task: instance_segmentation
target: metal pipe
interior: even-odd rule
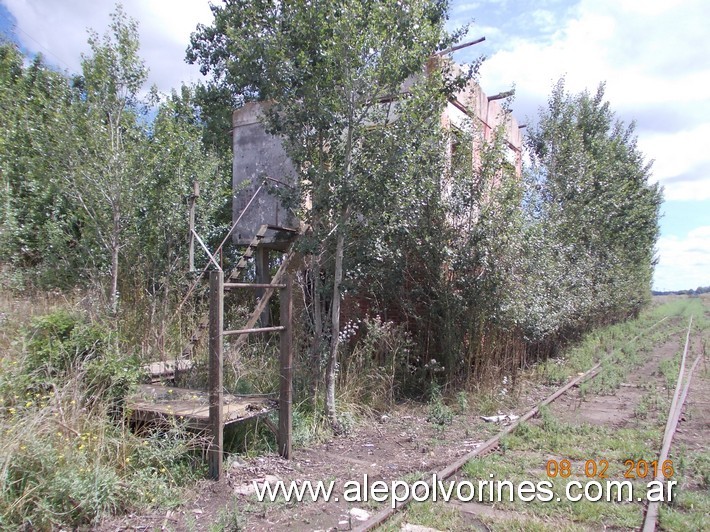
[[[478,44],[486,40],[485,36],[474,40],[451,47],[436,53],[433,55],[439,55],[439,56],[448,54],[473,45]]]

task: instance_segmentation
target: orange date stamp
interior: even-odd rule
[[[576,473],[585,477],[602,479],[609,478],[608,470],[610,465],[609,461],[605,459],[590,459],[585,461],[583,466],[574,464],[568,459],[556,460],[552,459],[546,462],[546,473],[549,478],[567,478]],[[672,459],[666,460],[660,463],[657,459],[652,461],[642,460],[635,460],[627,459],[623,464],[625,469],[622,476],[626,479],[654,479],[661,475],[666,479],[671,478],[675,472]]]

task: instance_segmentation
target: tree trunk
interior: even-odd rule
[[[342,433],[342,428],[337,418],[335,394],[337,371],[337,359],[339,343],[341,298],[340,287],[343,276],[344,232],[344,227],[345,215],[341,221],[341,226],[338,231],[336,247],[334,280],[332,306],[330,350],[326,372],[326,414],[333,430],[337,434]]]
[[[320,276],[320,260],[313,259],[311,263],[312,290],[311,301],[313,316],[314,335],[311,346],[311,359],[313,366],[312,376],[313,404],[317,404],[318,396],[320,392],[321,360],[323,341],[323,295],[322,284]]]
[[[111,289],[109,301],[112,314],[116,314],[118,310],[118,281],[119,259],[119,247],[116,243],[112,243],[111,250]]]
[[[120,210],[114,204],[113,213],[113,224],[110,244],[111,250],[111,290],[109,300],[111,311],[115,316],[118,310],[118,287],[119,265],[120,237],[121,228],[120,219]]]
[[[337,359],[339,343],[341,297],[340,287],[343,277],[343,268],[344,246],[346,227],[350,212],[350,205],[344,208],[338,221],[335,257],[335,264],[331,324],[331,332],[329,356],[326,372],[326,414],[333,430],[337,434],[342,433],[342,427],[338,421],[336,407],[335,394],[337,371]],[[354,106],[355,98],[355,92],[351,90],[347,127],[344,182],[347,183],[351,180],[353,149]]]

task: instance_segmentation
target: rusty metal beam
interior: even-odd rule
[[[442,56],[480,43],[485,41],[486,37],[484,36],[477,39],[457,45],[435,53],[434,56]]]
[[[682,387],[693,317],[691,316],[686,337],[685,345],[681,361],[678,378],[665,429],[662,446],[658,460],[659,465],[667,460],[672,440],[678,425],[683,405],[686,399],[692,375],[701,357],[698,356],[689,374],[684,388]],[[659,502],[653,501],[648,504],[642,529],[643,532],[653,532],[655,531],[659,510]],[[658,469],[654,480],[661,480],[662,474],[662,470]]]

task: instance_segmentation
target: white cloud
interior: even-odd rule
[[[683,238],[671,236],[661,238],[658,243],[659,262],[656,268],[654,279],[654,289],[663,291],[687,289],[710,285],[710,226],[702,226],[692,230]]]
[[[102,36],[110,22],[109,14],[114,10],[114,2],[83,0],[63,0],[60,4],[55,0],[3,0],[7,8],[17,20],[17,35],[23,45],[32,52],[44,54],[49,62],[74,74],[80,71],[81,54],[90,52],[87,41],[87,29],[92,28]],[[210,24],[212,17],[208,0],[124,0],[123,4],[126,14],[139,21],[139,31],[141,38],[141,56],[150,70],[149,84],[156,84],[161,91],[166,92],[179,86],[182,81],[195,81],[201,77],[196,66],[185,64],[184,58],[190,34],[198,23]]]
[[[647,154],[654,154],[653,176],[665,187],[665,199],[672,200],[710,200],[710,160],[708,156],[708,140],[710,136],[710,122],[691,129],[672,133],[645,134],[638,142],[640,149]]]
[[[683,0],[617,0],[616,4],[624,10],[629,12],[633,12],[640,15],[651,15],[656,16],[675,9],[683,4]]]
[[[505,89],[516,83],[518,111],[534,116],[536,107],[545,103],[555,81],[564,76],[568,90],[575,92],[587,89],[593,92],[600,81],[606,81],[606,97],[622,119],[631,121],[635,113],[641,113],[648,124],[638,123],[639,146],[649,159],[655,159],[654,175],[665,187],[668,199],[710,199],[710,175],[703,179],[698,170],[710,167],[710,150],[706,150],[710,131],[710,98],[706,87],[710,86],[710,64],[706,42],[706,22],[710,16],[710,4],[705,0],[582,0],[569,11],[557,30],[543,38],[538,35],[531,37],[509,36],[501,42],[501,49],[490,56],[481,69],[482,84],[490,93]],[[680,117],[693,122],[670,124],[664,121],[664,116]],[[687,116],[690,106],[694,116]]]

